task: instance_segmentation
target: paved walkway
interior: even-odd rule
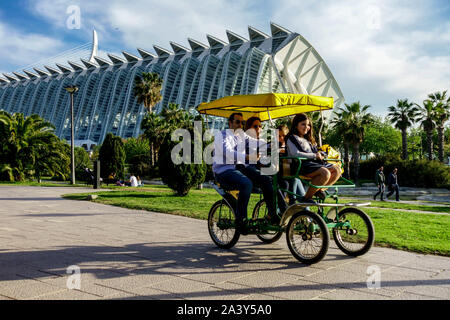
[[[208,236],[206,222],[179,216],[126,209],[87,202],[62,200],[60,194],[86,191],[85,188],[0,187],[0,299],[245,299],[450,299],[450,258],[417,254],[376,247],[363,257],[353,258],[347,257],[332,245],[323,261],[312,266],[301,265],[291,256],[283,236],[276,244],[263,245],[255,236],[242,237],[236,247],[229,251],[218,250]],[[77,265],[81,271],[80,289],[69,290],[66,284],[75,277],[67,272],[67,267]],[[381,271],[380,289],[369,289],[367,271],[370,266]]]

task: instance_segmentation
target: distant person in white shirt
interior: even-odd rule
[[[133,175],[135,174],[131,174],[130,181],[130,186],[133,187],[138,187],[138,182],[136,176]]]

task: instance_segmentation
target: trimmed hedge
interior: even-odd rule
[[[384,173],[386,177],[386,180],[394,168],[398,168],[398,182],[400,186],[430,188],[450,188],[450,167],[445,165],[438,161],[420,160],[402,160],[398,155],[389,155],[385,156],[380,156],[372,158],[372,159],[360,162],[360,179],[367,179],[375,181],[375,172],[382,164],[384,167]],[[353,173],[353,164],[352,162],[351,169]]]

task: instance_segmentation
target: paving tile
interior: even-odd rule
[[[217,296],[219,292],[224,291],[220,288],[211,286],[202,282],[195,281],[183,278],[176,278],[178,279],[168,281],[161,283],[153,285],[149,288],[168,292],[176,295],[184,299],[199,299],[202,297],[214,296],[213,297]]]
[[[406,292],[399,293],[401,294],[388,298],[391,300],[442,300],[442,298],[440,298],[429,296],[422,295]]]
[[[72,290],[66,289],[68,290],[60,291],[55,293],[47,294],[32,298],[29,300],[97,300],[99,297],[95,295],[88,294],[88,293],[76,290]]]
[[[368,292],[363,292],[354,290],[344,289],[336,289],[319,296],[320,298],[330,300],[343,300],[344,296],[346,300],[389,300],[392,298],[390,297],[376,294],[376,291]]]
[[[321,283],[316,283],[308,281],[304,279],[298,279],[298,280],[276,285],[267,290],[266,290],[265,294],[272,295],[279,298],[291,300],[306,300],[314,298],[336,288],[330,285]]]
[[[134,293],[136,288],[144,287],[148,287],[153,285],[170,281],[177,278],[173,276],[162,274],[145,274],[140,275],[131,275],[113,278],[101,279],[94,280],[94,284],[114,289],[121,290],[132,293]]]
[[[30,279],[15,279],[17,280],[3,281],[1,282],[0,291],[0,295],[16,299],[29,299],[34,297],[58,292],[63,290],[61,288],[49,285],[42,282]]]

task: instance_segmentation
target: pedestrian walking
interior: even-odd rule
[[[385,201],[383,197],[385,189],[385,177],[383,171],[383,166],[382,166],[376,171],[375,178],[375,182],[378,187],[378,191],[374,196],[374,200],[376,200],[376,198],[380,193],[380,199],[381,201]]]
[[[394,168],[394,169],[390,174],[388,177],[387,183],[389,192],[386,196],[386,199],[388,199],[395,191],[396,195],[396,201],[399,201],[399,187],[397,177],[397,172],[398,172],[397,168]]]

